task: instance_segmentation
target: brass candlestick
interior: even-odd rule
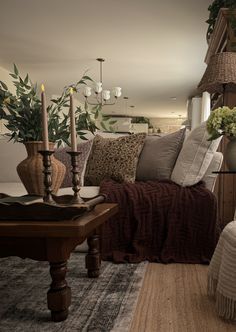
[[[43,169],[44,177],[44,185],[45,187],[44,192],[43,201],[50,204],[55,204],[55,203],[52,197],[52,187],[51,189],[52,183],[52,175],[51,160],[50,156],[55,152],[51,150],[46,150],[44,151],[38,151],[43,157],[43,161],[44,171]]]
[[[72,169],[71,167],[72,177],[72,190],[74,191],[74,195],[71,202],[73,204],[77,204],[84,203],[83,199],[80,197],[79,193],[80,189],[79,184],[79,180],[78,161],[78,157],[81,152],[75,151],[67,151],[67,152],[71,157],[71,163]]]

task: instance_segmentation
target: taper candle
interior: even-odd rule
[[[73,90],[71,87],[70,92],[70,122],[71,140],[71,151],[77,151],[77,139],[76,134],[75,119],[75,115],[73,101]]]
[[[46,104],[45,89],[43,83],[41,86],[41,94],[42,112],[42,125],[43,143],[43,149],[47,151],[49,150],[48,130],[48,124],[47,115]]]

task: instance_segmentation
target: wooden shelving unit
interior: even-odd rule
[[[218,199],[218,213],[219,221],[222,228],[229,222],[233,220],[234,213],[236,204],[236,175],[232,174],[219,174],[215,189],[215,193]],[[219,13],[215,27],[210,39],[209,46],[205,59],[205,62],[208,64],[211,56],[216,53],[225,52],[225,51],[232,52],[236,51],[235,47],[236,37],[234,32],[231,27],[229,20],[229,13],[228,9],[221,9]],[[233,107],[236,106],[236,93],[230,92],[225,92],[224,96],[217,95],[212,95],[212,110],[223,105],[223,96],[225,106]],[[220,145],[218,150],[224,154],[228,140],[225,136],[223,138]],[[221,170],[226,171],[228,170],[224,161]]]
[[[211,56],[216,53],[219,53],[225,51],[236,51],[235,45],[236,43],[236,37],[234,32],[231,27],[229,20],[229,10],[224,8],[220,10],[214,29],[209,42],[209,46],[206,55],[205,59],[205,63],[208,64]],[[235,14],[236,16],[236,11]]]

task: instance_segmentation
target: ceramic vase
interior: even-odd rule
[[[226,163],[226,164],[229,170],[232,171],[236,171],[236,137],[232,138],[229,137],[229,141],[226,147],[225,156],[224,155]]]
[[[30,194],[35,194],[43,196],[44,194],[44,183],[43,164],[42,155],[37,151],[43,150],[43,142],[37,141],[39,142],[33,141],[24,143],[28,154],[27,158],[22,161],[17,167],[17,172],[29,195]],[[52,179],[52,188],[53,194],[56,194],[61,185],[65,175],[66,169],[64,165],[52,155],[51,157]],[[54,149],[54,143],[49,143],[49,149],[52,150]]]

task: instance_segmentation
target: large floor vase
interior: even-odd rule
[[[37,152],[43,149],[43,143],[39,141],[28,142],[24,143],[28,154],[27,158],[22,161],[17,167],[17,172],[29,195],[30,194],[35,194],[43,196],[44,194],[44,183],[43,164],[42,155]],[[64,165],[52,155],[51,157],[52,179],[52,190],[54,194],[56,194],[61,185],[65,175],[66,169]],[[54,143],[50,143],[50,150],[54,150]]]
[[[229,141],[226,147],[225,155],[225,159],[226,163],[227,166],[230,171],[236,171],[236,137],[232,138],[229,138]]]

